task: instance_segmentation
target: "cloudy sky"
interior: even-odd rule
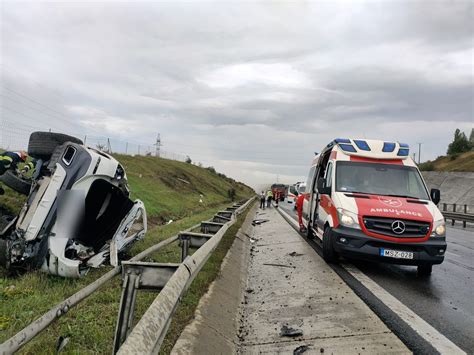
[[[413,147],[422,141],[422,161],[444,154],[456,127],[469,133],[474,124],[474,90],[473,77],[474,43],[474,10],[472,1],[360,1],[226,2],[178,1],[166,2],[1,2],[1,116],[0,120],[2,145],[21,145],[30,130],[49,128],[91,138],[110,137],[117,150],[124,149],[123,142],[145,146],[152,145],[160,132],[164,151],[188,154],[193,159],[254,186],[278,180],[291,183],[304,177],[314,153],[335,137],[360,137],[408,142]]]

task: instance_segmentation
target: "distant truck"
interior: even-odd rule
[[[429,192],[417,167],[409,155],[408,144],[371,140],[345,139],[336,139],[331,142],[315,157],[308,175],[303,210],[308,237],[314,237],[321,241],[324,260],[334,262],[339,255],[354,258],[417,266],[419,275],[426,276],[432,273],[432,265],[442,263],[447,248],[445,222],[443,216],[437,207],[440,199],[440,191],[434,188]]]
[[[274,197],[278,195],[280,201],[284,201],[288,191],[288,185],[282,184],[273,184],[271,187],[272,192]]]

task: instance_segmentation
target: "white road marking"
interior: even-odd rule
[[[390,309],[418,334],[429,343],[438,351],[442,354],[466,354],[465,352],[438,331],[414,312],[371,279],[356,267],[345,263],[339,264],[365,287],[377,298]],[[287,216],[290,224],[298,227],[298,223],[287,213],[283,210],[280,211]]]
[[[417,333],[428,342],[437,350],[442,354],[466,354],[465,352],[439,332],[424,320],[393,296],[353,265],[345,264],[341,264],[347,271],[371,292],[376,297],[397,315]]]

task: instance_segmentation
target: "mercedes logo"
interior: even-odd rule
[[[396,220],[391,224],[391,228],[393,232],[397,234],[401,234],[404,233],[405,229],[406,229],[405,224],[405,223],[399,220]]]

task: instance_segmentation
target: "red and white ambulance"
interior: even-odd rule
[[[440,191],[433,188],[429,193],[424,181],[416,165],[409,156],[409,148],[407,144],[361,139],[338,139],[331,142],[314,159],[308,177],[303,212],[309,237],[316,237],[321,241],[324,260],[334,262],[339,255],[354,258],[417,266],[419,275],[427,275],[431,274],[433,264],[439,264],[443,262],[446,249],[446,230],[443,216],[437,207],[440,197]]]

